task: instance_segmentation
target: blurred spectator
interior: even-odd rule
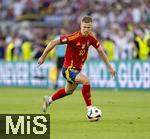
[[[26,39],[24,39],[24,40],[21,47],[22,55],[22,60],[25,61],[31,61],[32,59],[32,44],[30,40]]]
[[[110,61],[115,60],[115,44],[113,40],[108,36],[104,39],[103,43],[102,43],[108,57],[108,58]]]
[[[35,50],[34,53],[35,53],[33,58],[36,59],[38,59],[42,54],[45,47],[42,45],[38,45]]]
[[[150,34],[146,34],[144,38],[144,41],[149,50],[147,51],[149,51],[148,55],[150,59]]]
[[[135,46],[137,51],[137,55],[136,58],[139,59],[143,60],[147,60],[149,55],[149,47],[147,42],[145,42],[145,41],[149,41],[147,40],[144,41],[144,36],[145,36],[144,31],[139,29],[136,33],[135,31],[135,39],[134,37],[135,41],[134,39],[135,43]]]
[[[4,59],[5,55],[4,42],[4,37],[0,37],[0,59]]]
[[[14,35],[12,39],[8,45],[6,49],[6,60],[9,61],[16,61],[18,59],[17,56],[15,45],[15,41],[17,36]]]
[[[13,8],[14,10],[14,16],[18,16],[22,15],[25,8],[25,0],[14,0]]]

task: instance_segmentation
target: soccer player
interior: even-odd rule
[[[43,110],[45,113],[48,107],[52,102],[57,100],[68,95],[72,94],[77,87],[80,82],[82,85],[82,94],[85,101],[87,107],[87,111],[91,109],[92,105],[91,100],[91,90],[90,81],[88,77],[84,75],[81,71],[84,63],[86,61],[89,47],[91,45],[96,48],[96,49],[107,66],[110,73],[113,77],[115,76],[116,72],[113,68],[109,62],[107,57],[103,49],[101,44],[92,33],[92,17],[88,16],[84,16],[82,19],[80,27],[80,31],[78,31],[72,34],[64,36],[61,36],[60,39],[51,41],[47,46],[38,61],[38,66],[39,66],[44,63],[45,59],[47,55],[56,45],[61,44],[67,44],[64,63],[63,66],[62,73],[65,79],[67,80],[65,88],[61,88],[55,92],[50,96],[45,96],[44,99],[43,106]]]

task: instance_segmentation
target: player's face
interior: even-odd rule
[[[91,23],[87,23],[81,22],[81,34],[84,36],[86,36],[91,32],[92,28],[92,23],[90,22]]]

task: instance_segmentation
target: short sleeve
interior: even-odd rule
[[[61,36],[60,39],[60,43],[62,44],[66,44],[74,42],[74,40],[78,38],[80,36],[79,32],[75,32],[75,33],[67,35],[68,36]]]
[[[100,40],[99,42],[96,37],[92,34],[90,34],[92,45],[92,46],[96,48],[96,49],[101,46]]]

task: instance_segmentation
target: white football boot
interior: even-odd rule
[[[44,96],[43,101],[43,112],[46,113],[47,109],[51,103],[49,100],[50,99],[49,96]]]

